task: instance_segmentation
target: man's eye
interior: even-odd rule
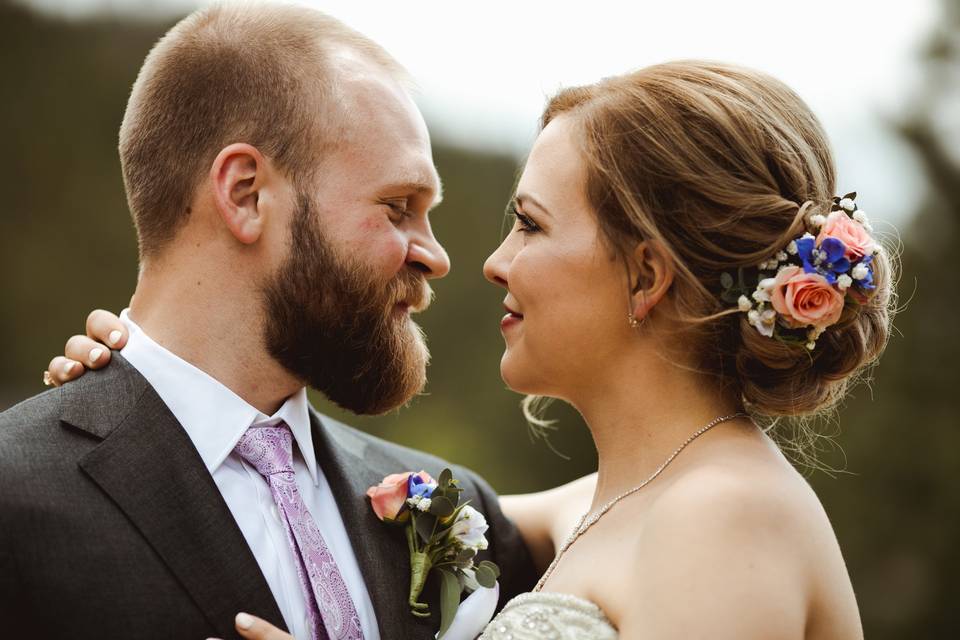
[[[541,231],[541,228],[530,218],[518,210],[515,204],[511,204],[509,208],[509,214],[515,217],[520,226],[519,230],[523,233],[535,233]]]
[[[391,216],[399,220],[412,217],[413,213],[407,208],[407,202],[384,202],[383,204],[390,208],[393,215]]]

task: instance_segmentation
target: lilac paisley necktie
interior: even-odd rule
[[[274,426],[250,427],[234,449],[241,457],[256,468],[266,479],[285,526],[288,542],[296,561],[299,578],[304,591],[313,639],[318,640],[363,640],[363,635],[356,610],[338,567],[300,493],[292,466],[292,434],[287,425],[282,422]]]

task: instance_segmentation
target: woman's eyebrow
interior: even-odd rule
[[[553,217],[549,210],[539,202],[536,198],[529,194],[521,194],[519,193],[514,196],[514,200],[517,206],[522,209],[525,205],[528,202],[548,216]]]

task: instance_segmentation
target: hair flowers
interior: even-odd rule
[[[736,303],[739,311],[747,314],[748,321],[760,334],[788,343],[805,345],[807,349],[813,350],[820,335],[839,320],[846,305],[857,305],[867,300],[874,290],[872,261],[882,249],[873,236],[868,216],[855,204],[856,192],[833,198],[831,210],[827,216],[817,214],[807,218],[807,232],[790,242],[785,248],[754,268],[739,268],[736,281],[730,273],[722,273],[723,301]]]

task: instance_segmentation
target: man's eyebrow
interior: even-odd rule
[[[434,194],[432,207],[439,205],[443,198],[442,188],[442,184],[438,178],[435,183],[431,180],[423,179],[402,179],[398,181],[389,183],[383,187],[383,191],[411,192],[419,194]]]

